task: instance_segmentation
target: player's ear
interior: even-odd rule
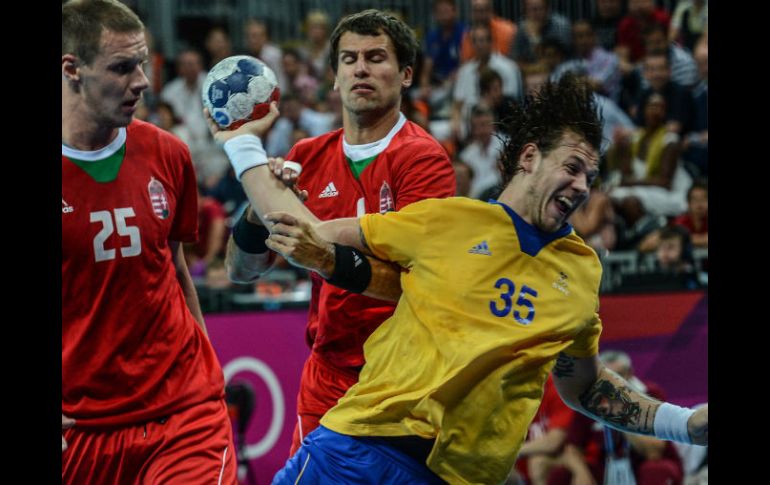
[[[528,143],[524,145],[524,146],[520,154],[519,159],[519,166],[527,173],[533,173],[537,159],[540,155],[539,149],[535,143]]]
[[[411,87],[413,80],[413,70],[411,66],[406,66],[403,71],[404,78],[401,83],[402,87],[403,88],[407,88]]]
[[[80,61],[75,55],[71,54],[63,54],[62,57],[62,74],[63,78],[73,83],[80,83],[80,75],[79,71]]]

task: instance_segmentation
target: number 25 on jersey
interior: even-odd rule
[[[105,210],[90,213],[90,223],[102,223],[102,228],[96,235],[93,241],[93,244],[96,262],[111,260],[116,258],[116,249],[109,249],[105,247],[105,243],[115,230],[116,226],[119,236],[129,236],[129,245],[125,247],[120,247],[120,253],[122,257],[132,257],[141,254],[141,245],[140,232],[138,226],[131,226],[126,224],[126,219],[135,217],[134,209],[131,207],[126,208],[116,208],[112,212]],[[115,221],[113,224],[113,212]]]

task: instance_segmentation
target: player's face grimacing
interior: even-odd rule
[[[548,232],[558,231],[564,224],[572,213],[587,199],[591,186],[598,173],[598,154],[595,148],[591,147],[583,138],[572,132],[566,131],[555,148],[536,165],[533,182],[528,192],[529,213],[532,223],[541,230]]]
[[[143,32],[117,33],[105,30],[101,34],[100,51],[90,64],[81,66],[80,71],[84,105],[93,120],[105,127],[121,127],[129,124],[140,100],[142,92],[150,86],[142,67],[148,56],[148,50]]]
[[[371,111],[386,111],[399,103],[402,87],[412,86],[412,67],[406,67],[400,72],[394,44],[388,35],[382,34],[376,36],[362,35],[346,31],[339,39],[339,63],[335,80],[335,88],[339,89],[344,108],[355,115]]]

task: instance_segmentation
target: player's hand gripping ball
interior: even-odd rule
[[[275,73],[263,62],[251,56],[241,55],[226,58],[215,65],[209,72],[203,84],[202,91],[203,103],[219,127],[226,130],[233,130],[247,122],[261,118],[269,112],[270,102],[279,100],[280,94]]]

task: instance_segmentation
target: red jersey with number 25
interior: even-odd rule
[[[100,152],[115,152],[122,144],[119,140],[99,152],[78,152],[62,148],[62,413],[76,419],[79,426],[123,425],[155,419],[204,401],[224,397],[224,383],[222,371],[211,345],[188,309],[176,274],[168,241],[193,242],[197,236],[197,198],[196,181],[188,149],[180,140],[148,123],[133,121],[126,129],[125,153],[116,178],[109,182],[97,182],[65,154],[80,160],[99,157]]]
[[[439,143],[416,124],[408,121],[395,135],[385,150],[355,178],[343,151],[343,129],[317,137],[303,140],[296,144],[285,158],[301,164],[303,168],[297,184],[308,191],[307,207],[321,220],[360,216],[366,213],[382,213],[392,210],[399,210],[410,203],[427,198],[440,198],[454,196],[456,186],[454,171],[446,153]],[[393,313],[396,305],[383,301],[352,293],[328,284],[312,272],[313,284],[306,337],[313,350],[338,367],[357,367],[363,365],[363,343],[378,325]]]

